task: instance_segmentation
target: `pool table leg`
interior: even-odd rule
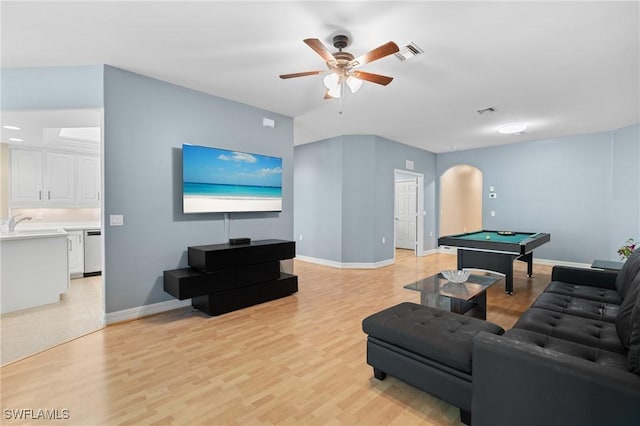
[[[522,256],[517,259],[518,260],[525,262],[527,262],[527,271],[528,277],[532,277],[533,275],[533,252],[530,252]]]
[[[505,293],[509,295],[513,295],[513,272],[505,274]]]

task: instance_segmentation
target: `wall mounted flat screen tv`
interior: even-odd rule
[[[282,212],[282,158],[202,146],[184,144],[182,148],[183,164],[183,213],[235,212]]]

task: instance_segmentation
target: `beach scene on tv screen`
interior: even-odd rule
[[[183,213],[225,212],[282,211],[282,158],[201,146],[183,145]]]

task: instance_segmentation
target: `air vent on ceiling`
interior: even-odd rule
[[[477,113],[481,115],[488,113],[492,113],[496,111],[495,108],[491,107],[487,107],[489,108],[485,108],[477,110]]]
[[[395,56],[399,58],[402,61],[406,61],[404,60],[410,59],[425,52],[413,42],[409,42],[409,43],[401,45],[399,51],[395,53]]]

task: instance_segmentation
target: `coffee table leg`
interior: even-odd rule
[[[476,307],[478,315],[476,317],[481,319],[486,320],[487,308],[487,295],[486,291],[484,291],[478,295],[474,298],[474,302],[476,303]]]
[[[486,304],[487,298],[486,291],[484,291],[468,301],[457,299],[451,299],[451,312],[466,315],[469,311],[469,315],[473,317],[485,320],[487,311]]]

